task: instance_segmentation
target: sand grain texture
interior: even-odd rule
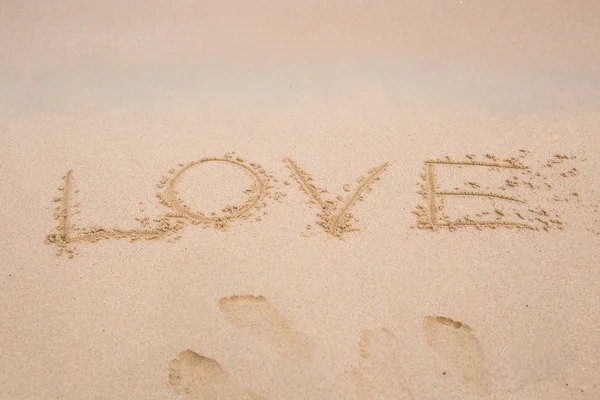
[[[597,399],[600,392],[600,278],[600,2],[596,0],[356,0],[156,1],[6,0],[0,5],[0,342],[7,368],[0,368],[1,400],[90,399],[180,400],[186,397],[239,397],[255,393],[275,399],[393,398],[410,392],[415,399]],[[460,326],[449,320],[424,315],[457,316]],[[167,381],[167,364],[171,364],[171,386]]]

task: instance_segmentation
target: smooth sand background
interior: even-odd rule
[[[470,399],[459,379],[426,347],[420,323],[425,315],[442,315],[472,326],[484,351],[496,399],[594,399],[600,397],[600,238],[591,232],[600,217],[587,205],[600,200],[600,155],[600,5],[594,1],[327,1],[280,2],[102,1],[0,1],[0,180],[2,229],[0,291],[0,399],[178,399],[167,383],[169,361],[186,348],[217,360],[242,384],[273,399],[322,399],[355,398],[346,372],[358,363],[358,345],[362,329],[384,326],[394,333],[400,344],[406,381],[415,399]],[[361,232],[350,233],[341,241],[320,231],[306,237],[302,232],[317,219],[296,184],[280,187],[288,196],[268,207],[262,222],[239,222],[224,232],[189,226],[176,243],[111,241],[79,245],[75,259],[59,258],[43,238],[54,230],[52,199],[65,171],[74,169],[84,225],[134,227],[141,200],[150,216],[161,211],[154,196],[159,178],[177,163],[222,155],[229,150],[260,163],[282,181],[290,175],[281,160],[291,156],[334,194],[382,161],[392,164],[355,212]],[[562,208],[566,231],[465,230],[433,232],[415,229],[414,207],[422,202],[416,187],[425,160],[450,155],[459,158],[468,153],[512,156],[526,148],[542,159],[559,152],[577,155],[582,176],[571,182],[587,201]],[[236,294],[264,295],[313,345],[312,359],[284,359],[267,344],[231,325],[218,309],[219,298]]]

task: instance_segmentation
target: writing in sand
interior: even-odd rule
[[[517,157],[501,158],[489,154],[479,157],[469,153],[461,160],[448,158],[425,160],[418,191],[423,201],[413,211],[417,218],[416,228],[433,231],[452,231],[462,228],[479,229],[507,229],[539,231],[565,230],[561,209],[567,206],[587,207],[590,213],[598,213],[599,206],[583,197],[573,184],[565,185],[561,181],[579,178],[578,159],[574,156],[557,154],[545,160],[531,160],[530,152],[521,149]],[[261,221],[267,207],[271,201],[280,201],[286,195],[278,189],[280,182],[260,164],[248,162],[234,153],[228,153],[222,157],[204,158],[172,168],[158,183],[157,201],[168,210],[159,216],[135,218],[140,226],[135,229],[99,226],[79,227],[75,221],[80,204],[75,200],[77,193],[72,169],[67,172],[58,188],[60,195],[54,198],[55,206],[56,231],[46,236],[46,243],[57,246],[57,255],[65,254],[72,258],[76,253],[75,244],[96,242],[109,239],[148,240],[178,240],[186,226],[193,225],[223,230],[235,223],[246,220]],[[318,186],[309,173],[298,162],[286,157],[284,162],[290,173],[290,180],[283,181],[284,186],[294,181],[307,198],[310,206],[316,210],[316,224],[327,235],[341,239],[350,232],[358,231],[357,220],[353,214],[355,208],[373,188],[391,165],[386,162],[379,164],[358,179],[354,187],[347,184],[343,186],[344,195],[331,196],[327,190]],[[239,204],[223,206],[218,212],[200,212],[184,201],[180,195],[181,180],[194,169],[209,164],[223,168],[234,168],[249,178],[250,184],[243,190],[244,198]],[[591,217],[589,230],[600,237],[599,221]],[[308,225],[307,230],[312,230],[312,225]]]

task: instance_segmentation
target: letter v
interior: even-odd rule
[[[336,201],[322,199],[322,194],[328,191],[318,188],[314,183],[312,177],[290,158],[285,158],[283,161],[290,170],[294,179],[299,183],[301,189],[311,198],[310,203],[315,203],[320,207],[317,224],[321,226],[327,233],[339,238],[345,233],[358,230],[352,227],[352,223],[356,221],[350,211],[353,206],[359,201],[363,200],[364,194],[370,190],[373,183],[379,180],[381,175],[390,164],[386,162],[370,170],[367,176],[359,179],[358,184],[354,191],[350,192],[346,200],[339,196]]]

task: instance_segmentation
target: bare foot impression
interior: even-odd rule
[[[442,361],[455,371],[468,391],[476,395],[485,395],[491,392],[492,385],[486,365],[483,350],[479,341],[475,336],[472,329],[467,325],[443,316],[425,316],[422,322],[422,327],[426,344]]]
[[[310,354],[310,347],[306,341],[294,332],[290,324],[264,296],[244,295],[235,295],[230,297],[224,297],[219,300],[219,309],[228,319],[233,324],[243,328],[274,346],[281,355],[293,357],[297,356],[308,357]]]
[[[191,350],[186,350],[178,354],[174,359],[169,362],[169,386],[179,394],[191,400],[230,400],[245,399],[249,400],[260,399],[261,397],[239,386],[230,378],[228,373],[224,370],[220,363],[213,359],[201,355]]]
[[[398,340],[392,332],[384,328],[364,329],[359,344],[359,355],[360,359],[358,365],[350,370],[349,375],[358,399],[400,399],[409,400],[414,398],[405,383],[403,369],[401,365],[402,357]]]
[[[368,171],[368,175],[359,179],[355,189],[351,191],[349,185],[344,185],[344,191],[348,192],[348,196],[345,199],[341,196],[337,196],[335,201],[328,199],[324,199],[322,195],[328,192],[327,190],[319,188],[315,185],[311,176],[294,161],[288,157],[283,160],[291,173],[291,177],[296,180],[299,185],[301,190],[307,194],[310,198],[309,203],[316,204],[319,208],[317,224],[323,228],[325,232],[339,238],[345,233],[358,230],[352,224],[358,220],[349,212],[358,202],[363,200],[365,194],[370,191],[373,184],[380,179],[380,175],[387,169],[390,163],[384,163]]]

